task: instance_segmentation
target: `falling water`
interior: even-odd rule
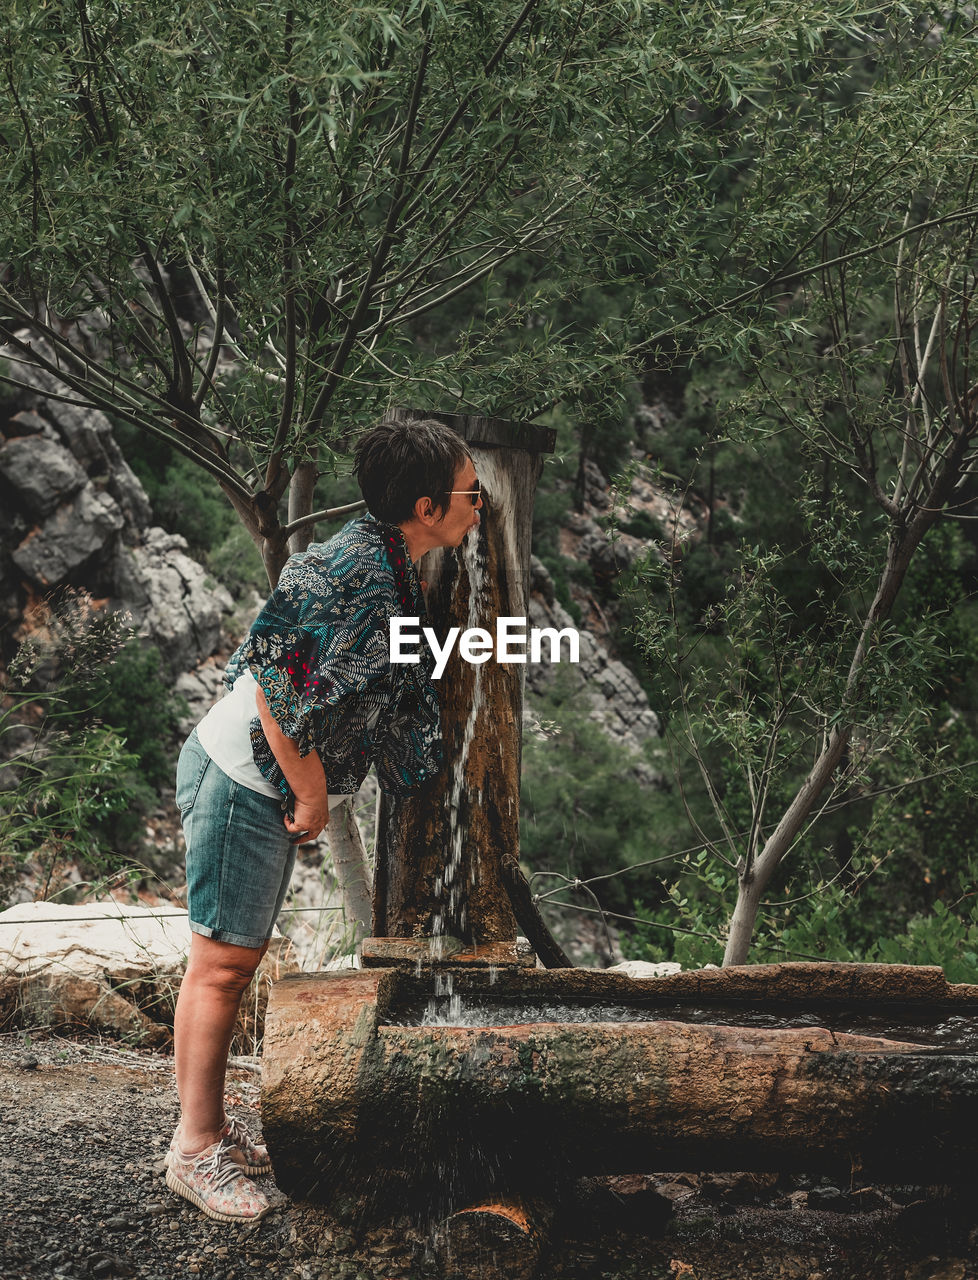
[[[434,961],[444,956],[450,927],[464,933],[467,917],[459,873],[468,836],[468,816],[463,811],[462,799],[465,786],[465,766],[483,704],[483,664],[473,664],[473,685],[471,701],[459,750],[452,763],[451,783],[448,791],[449,827],[450,834],[444,872],[436,879],[433,887],[435,906],[431,922],[431,957]],[[487,614],[487,560],[484,540],[477,536],[469,536],[460,547],[461,567],[469,578],[467,629],[483,625]],[[435,989],[424,1014],[426,1022],[457,1021],[462,1015],[461,996],[453,990],[453,976],[449,973],[435,975]],[[470,879],[475,884],[475,866],[473,862]]]
[[[461,746],[453,762],[451,784],[448,797],[450,839],[442,888],[446,891],[448,916],[463,932],[466,924],[466,913],[458,878],[463,851],[468,835],[468,819],[462,812],[462,799],[465,783],[465,766],[483,704],[483,664],[476,664],[472,667],[474,676],[471,703],[464,728]],[[484,540],[471,536],[463,545],[461,559],[469,581],[469,596],[467,628],[477,628],[486,617],[487,563]]]

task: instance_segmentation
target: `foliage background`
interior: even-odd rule
[[[653,761],[667,785],[644,789],[558,686],[538,713],[561,730],[525,746],[523,852],[552,918],[585,908],[617,923],[627,953],[688,964],[719,961],[748,845],[790,800],[841,704],[856,727],[834,787],[765,888],[751,956],[937,961],[957,980],[978,980],[973,847],[977,730],[974,483],[968,463],[944,515],[925,535],[892,614],[876,633],[858,701],[848,708],[844,677],[895,522],[878,499],[899,491],[904,441],[923,451],[934,423],[973,423],[968,363],[975,270],[975,28],[971,7],[751,0],[743,5],[476,3],[234,9],[184,0],[138,16],[125,5],[39,6],[5,0],[2,216],[8,231],[0,313],[7,336],[29,321],[57,352],[75,397],[105,406],[163,524],[185,535],[215,576],[240,594],[261,584],[270,543],[289,527],[288,488],[306,463],[317,473],[304,512],[354,498],[347,462],[351,434],[393,401],[551,421],[560,438],[537,497],[534,545],[573,618],[589,593],[613,622],[612,646],[638,673],[667,732]],[[626,507],[616,525],[647,540],[648,556],[614,582],[560,553],[559,522],[582,504],[589,463],[611,478],[639,462],[700,521],[686,545]],[[151,654],[127,648],[96,690],[99,719],[127,754],[131,794],[161,786],[169,764],[159,754],[174,716]],[[112,347],[81,373],[79,318],[108,315]],[[122,857],[136,835],[77,820]],[[66,695],[80,727],[90,725],[88,692]],[[137,716],[131,682],[151,689],[149,718]],[[942,360],[921,358],[932,316]],[[216,306],[223,305],[224,352],[213,341]]]

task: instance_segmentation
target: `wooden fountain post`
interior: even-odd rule
[[[424,792],[401,801],[382,800],[379,814],[373,909],[373,938],[364,941],[364,963],[396,961],[388,940],[445,935],[477,948],[485,944],[515,942],[518,925],[526,935],[538,934],[526,882],[519,871],[519,804],[524,664],[497,662],[494,653],[479,665],[462,659],[457,644],[438,684],[445,765]],[[497,617],[527,618],[533,500],[545,453],[552,452],[556,433],[552,429],[481,417],[436,414],[418,410],[396,410],[392,415],[397,421],[434,417],[458,432],[466,442],[483,488],[482,521],[458,550],[436,550],[423,557],[420,574],[427,583],[428,622],[443,643],[450,627],[485,629],[495,639]],[[540,956],[546,964],[568,963],[556,947]]]

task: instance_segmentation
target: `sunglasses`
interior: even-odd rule
[[[483,493],[481,483],[477,482],[478,487],[472,490],[460,491],[449,491],[449,495],[465,495],[470,496],[473,508],[477,505]]]

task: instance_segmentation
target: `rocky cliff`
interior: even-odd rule
[[[37,367],[18,364],[16,376],[26,387],[13,393],[5,389],[0,400],[0,622],[8,650],[29,604],[68,587],[78,588],[130,615],[139,634],[156,644],[172,676],[192,668],[209,656],[219,644],[222,622],[233,606],[228,593],[208,580],[203,568],[187,555],[185,540],[155,526],[146,494],[119,450],[106,415],[65,402],[57,379]],[[0,349],[0,361],[13,354]]]

